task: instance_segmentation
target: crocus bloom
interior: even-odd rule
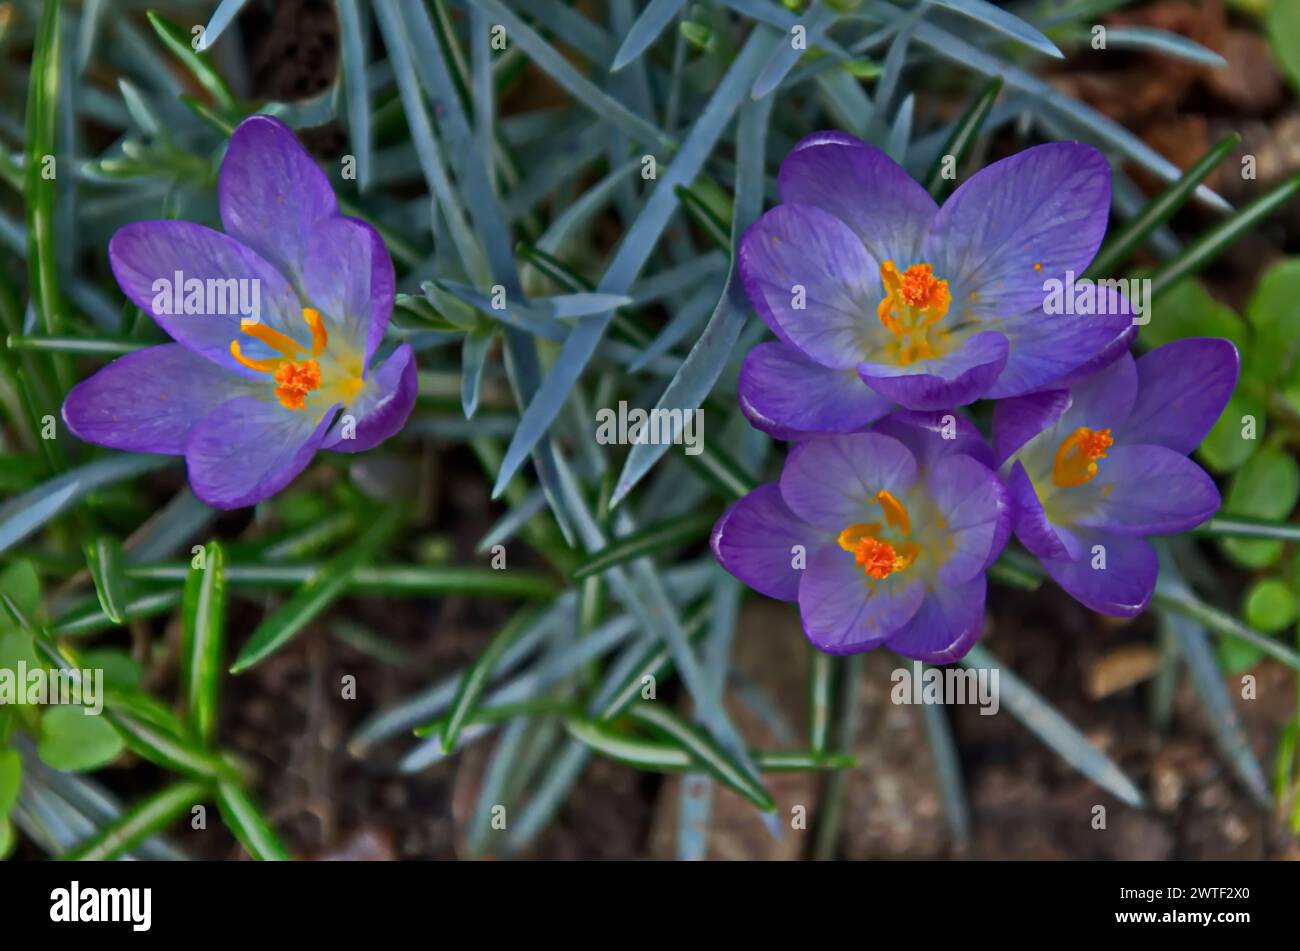
[[[341,215],[330,182],[284,124],[265,115],[244,120],[232,135],[220,172],[219,207],[224,233],[198,224],[175,220],[137,222],[119,229],[109,244],[110,264],[122,291],[176,341],[122,356],[70,391],[62,411],[66,424],[82,440],[124,450],[184,455],[192,488],[200,499],[222,509],[250,505],[279,491],[306,466],[318,448],[353,453],[378,445],[401,428],[415,403],[416,369],[410,347],[404,344],[373,366],[394,301],[394,270],[383,240],[368,223]]]
[[[1095,255],[1106,229],[1110,200],[1110,169],[1099,151],[1078,143],[1058,143],[1034,147],[987,167],[960,186],[940,209],[925,189],[881,151],[845,134],[825,131],[801,140],[781,165],[778,182],[781,204],[761,216],[741,238],[738,263],[748,297],[779,341],[759,345],[746,357],[739,385],[741,407],[755,426],[782,439],[810,431],[855,432],[888,412],[891,404],[922,411],[1029,393],[1107,362],[1126,348],[1134,333],[1128,302],[1110,305],[1125,312],[1081,318],[1045,315],[1046,282],[1082,274]]]
[[[1155,349],[1135,361],[1128,353],[1094,375],[1066,390],[1055,390],[1003,401],[994,408],[993,448],[1013,502],[1015,534],[1066,591],[1089,608],[1106,615],[1130,617],[1144,610],[1151,598],[1157,575],[1157,556],[1145,536],[1178,533],[1202,523],[1217,511],[1221,498],[1211,478],[1187,457],[1218,419],[1236,384],[1240,364],[1235,347],[1225,339],[1185,339]]]
[[[955,414],[898,412],[880,421],[873,432],[813,435],[793,446],[778,483],[763,485],[733,504],[716,523],[711,540],[713,550],[726,570],[764,595],[798,603],[804,631],[815,647],[830,654],[856,653],[884,645],[908,657],[939,663],[960,659],[977,639],[982,626],[986,584],[985,571],[1010,537],[1010,510],[1005,491],[988,464],[992,454],[971,425]]]

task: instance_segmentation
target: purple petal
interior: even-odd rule
[[[337,215],[337,201],[328,179],[285,124],[271,116],[254,115],[243,121],[234,131],[221,166],[218,189],[220,212],[224,230],[275,265],[300,291],[304,286],[304,263],[313,232],[321,219]]]
[[[767,342],[754,347],[746,357],[741,370],[738,389],[742,411],[755,427],[778,438],[795,438],[807,432],[850,432],[860,430],[889,411],[890,404],[865,385],[853,370],[829,369],[809,359],[793,347],[777,342]]]
[[[798,517],[814,525],[837,533],[850,525],[880,520],[880,510],[875,496],[883,489],[901,497],[917,479],[917,467],[913,456],[899,440],[876,433],[853,434],[814,436],[794,446],[786,460],[779,482],[784,501]]]
[[[804,569],[795,565],[803,564],[828,541],[828,536],[797,518],[785,503],[776,484],[767,484],[759,487],[731,505],[714,526],[710,544],[718,560],[726,570],[750,587],[770,597],[786,601],[796,601]]]
[[[115,233],[109,244],[109,262],[121,290],[178,343],[242,377],[266,378],[234,360],[230,352],[231,341],[239,338],[245,354],[256,360],[273,354],[258,341],[240,335],[240,304],[224,294],[225,289],[243,287],[249,303],[255,290],[260,300],[260,323],[310,343],[310,331],[301,318],[301,305],[295,292],[272,265],[229,236],[197,224],[181,221],[145,221],[126,225]],[[202,282],[204,313],[166,313],[176,309],[173,291],[178,284],[182,287],[194,280]],[[209,297],[206,292],[209,281],[225,283],[211,285],[224,291]],[[229,285],[230,280],[253,283]]]
[[[1042,559],[1057,559],[1068,560],[1078,553],[1073,536],[1065,532],[1059,532],[1047,517],[1033,485],[1022,463],[1017,461],[1013,466],[1005,482],[1012,505],[1015,535],[1028,550]]]
[[[130,353],[111,362],[70,391],[62,408],[63,418],[73,434],[84,441],[116,449],[182,455],[189,430],[222,403],[250,388],[241,378],[179,345],[166,344]]]
[[[953,410],[917,411],[899,410],[882,419],[873,426],[873,430],[900,440],[914,455],[921,469],[928,469],[949,456],[957,454],[967,455],[989,467],[993,467],[992,453],[979,430],[966,416]]]
[[[1056,423],[1064,413],[1069,404],[1070,394],[1064,390],[1054,390],[1001,400],[994,405],[992,425],[993,452],[995,465],[999,468],[1020,449],[1033,438]]]
[[[1134,360],[1126,351],[1116,360],[1088,378],[1070,388],[1071,404],[1060,420],[1059,428],[1064,436],[1081,426],[1095,429],[1108,428],[1116,435],[1126,423],[1137,396],[1138,378]]]
[[[271,400],[252,397],[238,397],[221,405],[190,431],[185,449],[189,480],[196,495],[207,504],[222,509],[232,509],[251,505],[278,492],[307,466],[334,418],[336,406],[319,418],[306,412],[289,410]]]
[[[1078,558],[1071,560],[1042,559],[1042,565],[1049,575],[1073,597],[1090,609],[1104,615],[1119,617],[1133,617],[1145,609],[1152,596],[1158,572],[1157,557],[1151,545],[1143,539],[1096,532],[1080,534],[1082,550]],[[1101,556],[1093,553],[1096,546],[1101,546],[1105,567],[1092,568],[1093,563]]]
[[[878,582],[866,576],[852,554],[830,544],[811,556],[798,590],[801,620],[806,634],[815,647],[829,654],[848,654],[871,649],[902,628],[918,610],[924,597],[924,587],[915,574],[904,571]]]
[[[778,337],[822,365],[833,368],[851,368],[868,352],[876,335],[887,333],[875,317],[875,306],[881,295],[877,266],[855,234],[833,215],[811,206],[781,205],[765,213],[746,231],[740,242],[738,264],[746,291],[757,312]]]
[[[1044,299],[1044,281],[1063,278],[1069,270],[1080,276],[1094,257],[1105,232],[1110,206],[1110,169],[1100,151],[1079,143],[1055,143],[1031,148],[988,166],[958,188],[937,213],[925,242],[924,259],[934,264],[935,274],[950,281],[954,306],[963,308],[959,320],[999,318],[1040,309]]]
[[[781,202],[814,206],[839,218],[856,233],[870,255],[879,263],[894,259],[901,270],[918,261],[922,242],[938,207],[929,193],[884,152],[842,132],[818,132],[803,138],[783,161],[777,181]]]
[[[963,657],[978,639],[983,627],[987,581],[985,575],[981,573],[963,584],[939,586],[929,591],[918,611],[899,632],[888,638],[886,646],[900,655],[935,664],[951,663]]]
[[[357,218],[333,217],[317,223],[308,240],[303,274],[304,288],[308,298],[327,320],[332,334],[339,333],[358,351],[364,351],[363,366],[367,366],[384,336],[393,306],[395,282],[393,265],[383,240],[373,227]]]
[[[1085,484],[1059,491],[1053,500],[1053,511],[1061,521],[1125,535],[1140,536],[1181,532],[1201,524],[1218,511],[1221,499],[1214,481],[1197,465],[1178,451],[1155,445],[1118,445],[1110,448],[1105,459],[1099,460],[1097,475]]]
[[[1235,346],[1230,341],[1214,338],[1195,338],[1175,341],[1149,352],[1137,360],[1138,389],[1136,401],[1118,436],[1125,442],[1160,445],[1187,455],[1194,450],[1217,421],[1236,385],[1241,361]]]
[[[368,376],[360,393],[345,407],[338,426],[331,431],[321,444],[321,448],[341,452],[360,452],[373,448],[397,433],[404,426],[414,407],[418,391],[417,369],[410,344],[401,344],[376,371]]]
[[[986,394],[990,399],[1016,396],[1049,386],[1062,387],[1104,366],[1127,350],[1136,336],[1137,329],[1128,314],[1076,316],[1049,315],[1040,310],[1002,319],[991,319],[981,325],[1001,331],[1010,341],[1009,357],[1002,373]]]
[[[907,367],[892,364],[863,362],[858,365],[858,372],[866,383],[884,398],[909,409],[922,410],[935,410],[967,404],[983,396],[1002,370],[1008,355],[1008,340],[998,332],[977,332],[951,352],[937,359],[921,360]]]
[[[960,584],[980,574],[996,557],[1008,539],[1012,505],[1007,493],[992,471],[969,456],[953,455],[938,463],[925,476],[927,494],[943,519],[944,545],[938,576],[941,585]]]

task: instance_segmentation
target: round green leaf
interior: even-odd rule
[[[0,749],[0,822],[6,818],[17,800],[21,784],[22,761],[16,750],[10,749]]]
[[[52,768],[68,771],[88,771],[107,764],[117,757],[124,747],[115,729],[101,716],[87,715],[84,707],[68,705],[49,708],[42,717],[38,750],[41,759]]]
[[[1278,381],[1293,368],[1300,341],[1300,259],[1287,259],[1272,267],[1263,275],[1247,308],[1247,317],[1255,332],[1255,345],[1244,369],[1250,379],[1266,383]]]
[[[6,567],[0,574],[0,591],[12,598],[25,615],[31,618],[35,617],[40,607],[40,580],[30,561],[18,560]],[[12,621],[7,611],[0,610],[0,631],[12,626]]]
[[[99,669],[103,671],[104,683],[110,687],[127,688],[138,688],[142,677],[141,666],[126,651],[116,648],[96,648],[82,652],[79,658],[79,667],[86,669]]]
[[[1252,585],[1245,595],[1243,608],[1246,623],[1267,633],[1274,633],[1288,627],[1297,617],[1298,606],[1296,597],[1284,582],[1276,578],[1265,578]]]
[[[1252,456],[1232,478],[1223,508],[1223,512],[1269,519],[1284,519],[1291,515],[1300,492],[1300,467],[1291,455],[1275,447],[1266,447]],[[1277,562],[1283,553],[1283,542],[1233,539],[1222,542],[1224,552],[1238,564],[1250,568],[1265,568]]]
[[[1212,471],[1226,473],[1237,469],[1247,461],[1260,445],[1265,433],[1266,412],[1264,402],[1253,394],[1240,389],[1229,400],[1219,419],[1201,444],[1198,452]],[[1247,438],[1246,434],[1250,434],[1253,425],[1253,438]]]
[[[1142,344],[1150,349],[1183,338],[1209,336],[1230,339],[1244,353],[1250,349],[1250,331],[1245,322],[1229,307],[1215,300],[1198,280],[1186,279],[1169,289],[1157,304],[1150,323],[1140,328],[1139,333]]]
[[[1273,0],[1268,9],[1266,23],[1268,35],[1278,62],[1295,88],[1300,89],[1300,5],[1291,0]]]

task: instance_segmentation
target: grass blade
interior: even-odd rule
[[[1177,180],[1168,186],[1152,200],[1119,231],[1111,236],[1085,273],[1084,278],[1096,279],[1111,273],[1135,250],[1139,247],[1156,228],[1168,221],[1192,195],[1197,187],[1241,141],[1240,134],[1233,132],[1224,137]]]
[[[203,744],[211,747],[214,741],[217,723],[217,707],[225,627],[225,599],[224,550],[215,539],[205,546],[205,557],[202,567],[192,566],[185,582],[182,603],[181,677],[185,712],[190,724]]]
[[[948,189],[950,184],[943,174],[945,165],[950,157],[953,170],[961,164],[978,137],[984,123],[1002,89],[1003,83],[1001,77],[994,77],[979,93],[957,123],[925,181],[926,188],[933,197],[939,200]]]
[[[130,851],[146,839],[160,832],[207,798],[208,790],[203,784],[185,781],[174,784],[133,806],[91,838],[79,844],[59,857],[64,861],[107,861],[115,859]]]
[[[529,629],[537,616],[537,611],[530,609],[525,609],[514,616],[511,620],[491,641],[487,647],[461,677],[441,737],[443,751],[448,754],[454,749],[462,728],[474,712],[474,708],[491,678],[501,658],[523,633]]]
[[[716,520],[714,513],[688,515],[674,520],[657,523],[645,529],[614,539],[603,548],[591,554],[575,567],[571,576],[574,581],[582,580],[633,560],[706,537]]]
[[[116,540],[106,536],[102,536],[88,543],[85,550],[88,569],[91,575],[99,602],[105,616],[114,624],[124,624],[124,613],[128,600],[126,596],[126,583],[123,566],[123,553],[120,545]]]
[[[634,23],[626,35],[613,60],[610,71],[618,72],[640,56],[657,38],[685,5],[686,0],[651,0]]]
[[[1144,806],[1145,800],[1139,789],[1119,768],[1114,762],[1089,741],[1087,737],[1033,690],[1006,668],[984,647],[976,644],[961,661],[964,666],[974,669],[986,668],[999,670],[1001,701],[1012,715],[1069,763],[1074,768],[1125,803],[1136,808]]]
[[[261,861],[288,861],[291,857],[268,822],[242,787],[232,782],[227,781],[217,784],[217,801],[224,822],[252,858]]]
[[[284,646],[345,591],[349,578],[358,567],[371,560],[397,527],[401,510],[390,506],[382,512],[374,523],[346,553],[324,567],[316,574],[283,605],[259,625],[241,651],[230,670],[232,674],[242,673]]]

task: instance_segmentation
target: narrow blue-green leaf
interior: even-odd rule
[[[476,329],[466,334],[462,348],[462,385],[461,390],[462,408],[466,418],[472,418],[478,407],[482,380],[486,366],[488,353],[495,335],[495,330],[489,327],[482,329]]]
[[[325,566],[276,611],[259,625],[241,651],[231,668],[231,674],[242,673],[284,646],[343,593],[352,574],[360,566],[370,561],[397,527],[400,513],[398,508],[390,507],[384,510],[361,538],[342,555]]]
[[[365,192],[370,184],[373,147],[373,140],[367,60],[364,44],[363,18],[358,0],[339,0],[338,7],[341,39],[343,76],[346,95],[346,110],[351,147],[357,163],[357,183],[359,191]]]
[[[658,522],[631,534],[615,538],[602,548],[590,554],[574,568],[571,576],[574,581],[581,580],[634,560],[699,539],[706,538],[716,519],[713,513],[696,513],[668,521]]]
[[[78,72],[83,75],[91,60],[97,36],[103,20],[102,15],[107,4],[104,0],[86,0],[83,6],[78,29],[77,54]]]
[[[775,812],[776,804],[770,793],[759,783],[751,779],[746,770],[729,756],[727,752],[683,720],[665,704],[657,701],[648,701],[630,706],[629,713],[633,718],[653,727],[678,744],[720,781],[744,797],[764,812]]]
[[[507,625],[494,637],[462,676],[441,736],[441,744],[444,752],[449,752],[454,748],[461,731],[492,676],[494,669],[506,651],[529,627],[538,615],[534,609],[525,609],[515,615]]]
[[[1183,584],[1175,584],[1163,576],[1158,579],[1152,602],[1155,606],[1196,621],[1218,636],[1231,637],[1249,644],[1261,652],[1277,659],[1294,669],[1300,670],[1300,653],[1282,643],[1255,630],[1232,615],[1203,602]]]
[[[609,293],[625,293],[650,256],[679,203],[674,187],[688,184],[696,178],[738,106],[774,39],[768,30],[754,30],[688,134],[681,149],[628,230],[597,289]],[[613,314],[585,320],[571,331],[553,366],[527,408],[506,453],[492,495],[498,498],[533,448],[543,439],[596,349]]]
[[[87,564],[101,608],[108,619],[115,624],[123,624],[125,609],[128,602],[126,592],[126,582],[123,565],[124,558],[120,544],[113,537],[101,536],[86,544],[85,552]]]
[[[261,861],[289,861],[291,857],[267,820],[241,786],[229,781],[223,781],[217,785],[217,801],[224,822],[252,858]]]
[[[1105,28],[1106,48],[1137,49],[1166,54],[1194,63],[1220,68],[1228,67],[1228,62],[1219,54],[1186,37],[1160,29],[1136,26],[1129,27],[1109,26]],[[945,0],[935,0],[941,3]]]
[[[1224,673],[1204,628],[1187,617],[1170,615],[1168,621],[1178,640],[1178,646],[1187,662],[1192,684],[1203,702],[1202,709],[1220,751],[1257,804],[1265,809],[1271,805],[1267,782],[1260,764],[1251,749],[1235,706],[1224,682]]]
[[[132,479],[177,461],[175,457],[146,454],[123,454],[107,457],[65,473],[0,506],[0,552],[6,551],[94,490]]]
[[[1086,736],[1032,689],[1006,668],[984,647],[976,644],[960,662],[968,668],[998,670],[1000,703],[1029,730],[1060,755],[1074,768],[1130,806],[1142,807],[1145,801],[1139,789],[1112,760],[1088,740]]]
[[[158,833],[208,798],[208,789],[201,783],[183,781],[172,785],[132,806],[117,819],[86,840],[60,856],[62,861],[111,861],[130,851],[146,839]]]
[[[934,5],[951,9],[1006,35],[1029,47],[1054,58],[1063,58],[1064,54],[1051,40],[1031,24],[985,0],[930,0]],[[1108,33],[1113,35],[1114,30],[1108,28]]]
[[[1001,76],[1008,87],[1025,93],[1060,115],[1088,131],[1100,141],[1110,146],[1166,181],[1176,181],[1182,174],[1181,170],[1124,127],[1037,77],[984,51],[929,22],[923,21],[916,24],[915,36],[918,41],[951,61],[990,77]],[[1220,210],[1230,210],[1228,203],[1205,185],[1199,185],[1195,194],[1203,203]]]
[[[534,30],[499,0],[476,0],[476,5],[490,16],[495,24],[503,24],[508,35],[540,69],[601,120],[623,131],[636,141],[650,147],[672,149],[675,144],[671,138],[595,85],[578,71],[566,57],[549,44]]]
[[[701,406],[725,368],[750,312],[750,305],[735,266],[734,261],[723,292],[705,328],[657,403],[655,409],[680,409],[687,413]],[[762,210],[765,175],[764,160],[768,125],[774,97],[766,97],[755,102],[746,103],[740,110],[737,138],[738,158],[736,196],[734,203],[732,230],[733,247]],[[668,450],[668,445],[637,443],[631,447],[611,498],[611,506],[617,506]]]
[[[817,754],[824,754],[828,748],[831,711],[832,679],[835,668],[835,658],[813,648],[809,648],[810,656],[808,692],[808,728],[810,749]]]
[[[944,706],[937,704],[924,704],[922,709],[929,745],[935,761],[936,775],[941,794],[945,820],[954,844],[959,849],[964,848],[970,837],[971,821],[959,758],[948,720],[948,715]]]
[[[644,53],[685,5],[686,0],[650,0],[626,35],[614,58],[610,68],[612,72],[618,72]]]
[[[198,50],[203,51],[211,47],[243,8],[248,0],[221,0],[199,37]],[[346,31],[346,24],[342,27]]]
[[[205,545],[203,567],[192,567],[185,581],[182,605],[181,679],[185,712],[196,734],[205,745],[212,745],[216,735],[218,698],[225,633],[225,599],[224,550],[216,540]]]
[[[805,53],[807,48],[839,18],[839,12],[830,4],[823,6],[821,0],[813,0],[801,17],[801,24],[805,29],[805,44],[796,46],[791,35],[787,37],[787,41],[778,44],[755,81],[751,90],[751,97],[756,100],[763,98],[776,89]]]

